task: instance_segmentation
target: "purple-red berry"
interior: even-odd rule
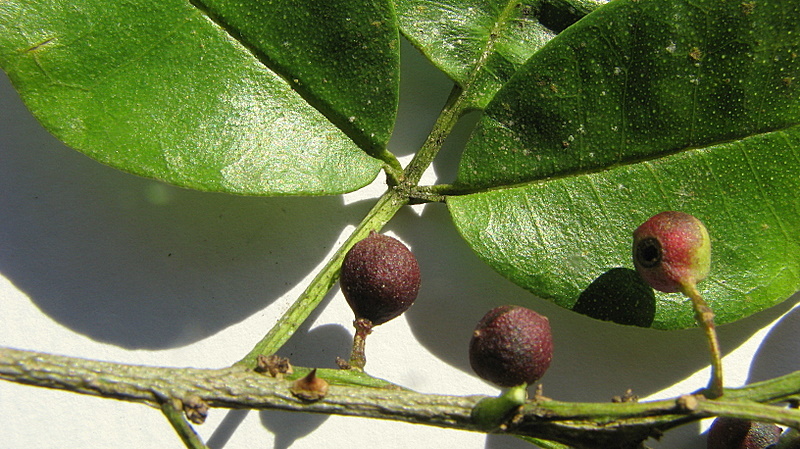
[[[509,387],[534,383],[542,377],[551,363],[553,348],[551,329],[547,318],[529,309],[520,306],[506,305],[491,310],[481,319],[473,333],[469,349],[470,365],[477,375],[502,387]]]
[[[634,231],[633,260],[636,270],[651,287],[662,292],[686,292],[689,287],[693,288],[696,283],[706,278],[710,269],[710,238],[706,228],[700,220],[687,213],[667,210],[652,217]]]
[[[763,449],[772,444],[777,443],[781,433],[781,429],[776,424],[756,422],[742,419],[726,417],[720,417],[715,419],[710,428],[707,435],[707,449]]]
[[[420,270],[416,258],[406,246],[396,239],[372,231],[369,236],[355,244],[346,255],[341,268],[340,283],[344,296],[357,318],[367,319],[374,325],[379,325],[400,315],[412,305],[417,296],[420,285]]]

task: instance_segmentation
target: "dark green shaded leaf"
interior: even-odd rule
[[[72,147],[117,168],[186,187],[243,194],[330,194],[354,190],[373,180],[382,163],[369,156],[318,110],[310,106],[282,76],[288,75],[265,65],[266,57],[257,53],[260,43],[249,43],[214,21],[196,5],[175,0],[156,2],[105,2],[94,0],[71,2],[17,0],[0,3],[0,62],[30,109],[49,131]],[[398,57],[387,50],[397,45],[389,8],[374,7],[374,18],[363,14],[351,17],[357,23],[380,21],[385,45],[376,47],[376,59],[384,58],[390,72]],[[339,99],[352,100],[352,92],[326,91],[310,80],[305,95],[328,105],[323,113],[351,117],[354,125],[364,118]],[[361,102],[378,104],[393,117],[393,88],[377,90],[365,85]],[[310,39],[319,34],[318,22],[295,23],[295,31],[285,39]],[[348,67],[363,71],[360,65],[342,61],[340,78],[329,80],[333,86],[347,80]],[[375,139],[385,138],[390,130],[369,118],[364,130],[379,125]],[[313,78],[312,64],[305,64],[298,75]],[[353,40],[362,32],[360,27],[353,27]],[[283,68],[297,68],[288,60]],[[381,80],[389,86],[398,80]]]
[[[276,0],[266,2],[259,0],[193,0],[236,38],[242,41],[269,67],[284,77],[315,106],[322,111],[362,147],[373,153],[380,153],[385,147],[390,137],[396,117],[399,79],[399,33],[391,3],[387,0],[354,1],[346,0],[312,1]]]
[[[403,33],[438,67],[464,89],[468,86],[473,107],[484,108],[504,83],[508,81],[522,64],[556,34],[597,7],[600,2],[589,1],[541,0],[524,1],[492,0],[451,0],[441,1],[419,0],[394,0]]]
[[[562,33],[531,60],[493,100],[466,148],[458,176],[459,188],[477,192],[448,199],[455,223],[479,255],[497,270],[538,295],[570,308],[597,277],[617,267],[631,268],[631,232],[648,217],[664,210],[683,210],[705,221],[712,238],[712,274],[699,288],[724,324],[778,303],[800,288],[800,205],[796,194],[800,189],[800,97],[796,80],[800,74],[800,4],[783,2],[747,4],[729,1],[682,2],[666,1],[632,2],[617,0]],[[679,294],[657,294],[654,328],[672,329],[693,326],[692,308]]]

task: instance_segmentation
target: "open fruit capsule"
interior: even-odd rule
[[[709,234],[702,222],[690,214],[676,211],[666,211],[653,216],[634,231],[633,260],[636,270],[654,289],[664,292],[686,292],[687,288],[706,278],[710,269],[710,254],[711,248]]]

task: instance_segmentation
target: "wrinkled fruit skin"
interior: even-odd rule
[[[510,305],[495,308],[488,312],[477,325],[471,340],[469,350],[470,363],[477,376],[503,387],[513,387],[524,383],[531,384],[539,380],[550,366],[553,348],[551,329],[547,318],[527,308]]]
[[[653,216],[634,231],[633,260],[637,272],[652,288],[667,293],[683,291],[687,288],[706,278],[710,269],[710,239],[707,230],[701,221],[689,214],[675,211],[666,211]]]
[[[391,237],[379,234],[373,231],[368,237],[355,244],[346,255],[341,268],[340,283],[344,296],[357,318],[363,318],[371,321],[373,325],[379,325],[400,315],[412,305],[417,296],[420,285],[420,271],[417,260],[411,252],[403,243]]]
[[[780,428],[774,424],[769,424],[734,418],[720,417],[715,419],[708,432],[707,439],[707,449],[763,449],[774,443],[778,442],[781,432]]]

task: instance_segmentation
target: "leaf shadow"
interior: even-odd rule
[[[92,339],[127,348],[161,349],[186,345],[209,336],[260,311],[304,279],[309,268],[324,260],[344,228],[356,222],[371,206],[365,202],[345,205],[343,197],[268,198],[244,197],[187,190],[129,175],[98,163],[65,146],[42,130],[6,81],[0,96],[4,99],[0,119],[6,126],[2,127],[3,162],[0,166],[0,208],[3,218],[0,228],[0,271],[42,311],[57,322]]]
[[[603,321],[611,321],[618,324],[638,326],[647,328],[651,326],[654,320],[656,312],[656,299],[652,288],[643,281],[636,271],[622,267],[617,267],[604,272],[593,281],[580,295],[572,310],[578,313]]]
[[[325,422],[329,416],[321,414],[302,413],[273,410],[266,410],[259,413],[261,421],[265,428],[274,434],[274,449],[288,449],[297,440],[311,433]]]

